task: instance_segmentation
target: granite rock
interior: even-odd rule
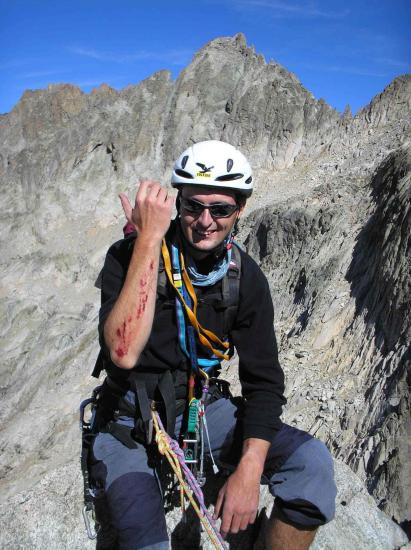
[[[93,285],[109,244],[120,237],[123,218],[117,195],[120,190],[133,194],[139,178],[152,177],[168,184],[173,158],[192,142],[210,138],[228,140],[242,149],[254,165],[256,186],[238,237],[268,275],[276,310],[276,328],[289,399],[284,419],[311,432],[326,442],[334,455],[357,473],[362,484],[351,504],[340,506],[336,521],[320,531],[316,543],[328,548],[322,533],[331,533],[329,541],[343,546],[348,524],[353,548],[372,543],[386,531],[381,548],[393,548],[405,544],[391,517],[406,528],[409,524],[409,461],[410,420],[409,407],[410,277],[410,127],[411,75],[398,77],[354,117],[347,108],[342,115],[308,92],[293,74],[277,63],[269,62],[246,45],[244,35],[214,40],[201,49],[175,82],[166,70],[119,92],[104,85],[87,94],[68,83],[26,93],[10,113],[0,116],[1,248],[0,339],[4,356],[1,367],[0,508],[2,546],[20,548],[85,547],[80,518],[81,484],[78,456],[77,406],[96,383],[89,375],[98,351],[96,331],[100,295]],[[238,391],[236,359],[225,366],[225,374]],[[348,491],[350,472],[339,483]],[[363,524],[352,510],[369,519]],[[366,497],[365,486],[377,503]]]

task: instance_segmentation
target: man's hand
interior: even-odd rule
[[[225,484],[220,490],[215,507],[214,518],[222,517],[220,531],[224,537],[229,533],[235,534],[240,530],[244,530],[255,521],[258,510],[259,497],[261,476],[263,472],[265,460],[270,446],[268,441],[256,438],[249,438],[244,440],[241,459],[234,473],[230,476]]]
[[[157,182],[146,180],[141,182],[136,195],[134,209],[127,196],[123,192],[119,195],[125,215],[129,223],[133,224],[137,231],[139,238],[148,238],[155,242],[160,241],[166,233],[170,225],[173,205],[175,200],[173,196],[169,194],[168,190]]]
[[[224,538],[229,533],[235,534],[240,530],[245,530],[249,524],[254,523],[258,509],[260,485],[261,473],[260,469],[251,463],[248,464],[241,462],[236,470],[228,479],[220,491],[217,500],[214,513],[214,519],[217,519],[221,514],[222,520],[220,530]]]

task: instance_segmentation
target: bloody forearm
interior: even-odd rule
[[[125,282],[117,300],[104,325],[104,339],[109,350],[111,359],[119,368],[130,369],[134,367],[148,340],[152,327],[155,307],[159,260],[161,241],[151,239],[138,236],[135,242],[133,251]]]

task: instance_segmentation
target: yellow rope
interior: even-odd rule
[[[153,424],[154,424],[156,435],[155,437],[159,452],[166,457],[179,481],[180,485],[180,494],[182,511],[184,512],[184,493],[187,496],[215,548],[219,550],[223,547],[210,526],[207,518],[200,509],[195,501],[191,490],[184,479],[178,459],[175,453],[170,447],[167,436],[159,426],[156,412],[152,411]]]
[[[199,368],[199,370],[201,374],[207,381],[209,380],[209,376],[206,371],[202,370],[204,369]]]

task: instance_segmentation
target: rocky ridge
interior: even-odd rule
[[[60,502],[66,493],[73,498],[72,483],[75,460],[72,448],[78,449],[76,405],[94,384],[88,377],[97,349],[95,333],[99,293],[92,287],[108,244],[121,235],[122,214],[116,197],[119,190],[132,190],[138,177],[151,176],[168,182],[172,159],[191,142],[209,138],[224,139],[240,147],[256,168],[257,187],[239,236],[268,275],[276,308],[276,328],[288,384],[288,400],[285,419],[307,429],[327,442],[334,454],[358,473],[381,508],[400,523],[409,520],[409,479],[406,466],[410,429],[407,379],[410,335],[410,175],[410,130],[411,76],[399,77],[354,118],[347,112],[342,116],[303,88],[296,77],[275,62],[267,64],[239,36],[214,40],[202,49],[174,83],[166,71],[118,92],[104,85],[88,95],[71,85],[52,86],[45,90],[26,93],[11,113],[0,117],[0,133],[3,146],[0,153],[2,274],[1,308],[3,321],[0,334],[4,359],[2,366],[1,449],[2,520],[13,526],[15,547],[24,547],[30,534],[20,527],[36,508],[46,479],[50,501]],[[50,544],[43,530],[31,544],[36,547],[64,546],[68,530],[59,532]],[[235,384],[235,362],[226,367]],[[387,542],[385,549],[401,545]]]
[[[326,195],[316,193],[299,201],[294,200],[285,210],[283,204],[254,212],[247,221],[247,247],[258,257],[271,282],[278,321],[277,331],[283,356],[282,362],[288,377],[288,405],[285,419],[301,426],[325,440],[336,456],[344,460],[367,481],[368,487],[383,509],[398,519],[409,506],[409,480],[407,472],[409,437],[409,391],[406,378],[410,360],[410,305],[409,296],[410,274],[410,147],[389,155],[371,180],[372,203],[361,212],[358,195],[354,194],[348,200],[342,201],[341,190],[328,189]],[[366,223],[359,231],[358,214]]]

